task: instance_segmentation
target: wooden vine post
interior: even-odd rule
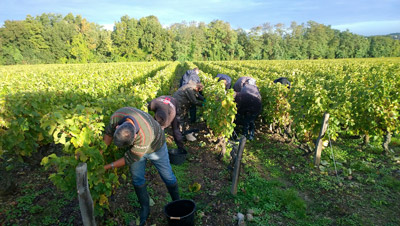
[[[321,129],[318,138],[316,142],[315,151],[314,165],[318,167],[319,167],[320,162],[321,158],[322,147],[323,145],[322,139],[324,136],[328,127],[329,113],[325,113],[323,117],[323,119]]]
[[[233,177],[232,181],[231,194],[236,195],[237,193],[237,187],[239,178],[240,168],[242,156],[246,141],[246,137],[243,136],[240,138],[239,145],[236,156],[236,161],[234,162]]]
[[[226,144],[225,137],[221,136],[223,137],[221,137],[218,139],[219,141],[217,145],[218,146],[220,146],[221,147],[220,158],[223,158],[224,154],[225,156],[226,150]]]
[[[79,202],[80,209],[84,226],[95,226],[96,224],[94,214],[94,209],[93,202],[88,185],[87,170],[87,164],[85,163],[79,163],[79,164],[76,168],[76,174],[77,190]]]

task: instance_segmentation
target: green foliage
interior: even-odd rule
[[[101,107],[105,116],[105,120],[117,109],[122,105],[142,107],[147,98],[140,100],[132,97],[133,93],[130,86],[134,81],[137,86],[147,87],[142,83],[159,72],[158,80],[154,83],[161,82],[164,91],[171,83],[176,64],[172,64],[166,71],[159,70],[169,63],[164,63],[151,63],[117,64],[100,67],[96,64],[90,65],[49,65],[4,67],[0,69],[2,82],[0,107],[0,135],[5,138],[0,140],[1,151],[2,155],[22,161],[34,154],[38,146],[50,143],[54,140],[40,125],[41,118],[50,112],[58,111],[60,108],[71,109],[78,105]],[[148,90],[152,97],[156,95],[157,88],[149,85],[153,90]],[[170,75],[166,76],[169,71]]]
[[[79,15],[75,16],[70,13],[64,17],[59,14],[44,14],[33,17],[28,15],[25,20],[17,21],[5,21],[4,25],[0,30],[0,41],[2,47],[0,51],[0,64],[80,63],[93,62],[117,62],[167,60],[189,61],[212,60],[263,60],[304,59],[320,59],[374,57],[400,57],[400,41],[387,36],[375,36],[366,38],[347,31],[341,32],[330,27],[313,21],[299,25],[294,22],[287,28],[281,22],[274,25],[266,23],[261,26],[256,26],[247,31],[240,29],[234,30],[229,23],[219,20],[214,20],[207,24],[203,22],[177,23],[164,29],[156,16],[148,16],[137,19],[124,15],[115,23],[113,31],[107,31],[97,24],[91,23]]]
[[[400,181],[394,177],[392,176],[384,176],[382,179],[382,184],[386,187],[397,190],[398,191],[400,191]]]
[[[44,144],[52,143],[61,144],[63,148],[62,153],[50,153],[42,159],[41,164],[47,169],[53,172],[50,176],[50,180],[61,190],[74,195],[76,187],[75,168],[81,162],[86,162],[88,169],[88,179],[92,197],[98,214],[102,214],[105,208],[108,208],[108,198],[120,185],[119,178],[126,179],[127,170],[115,170],[111,172],[104,172],[103,165],[123,156],[123,150],[117,150],[113,145],[107,149],[103,141],[103,130],[113,112],[123,106],[130,106],[145,110],[147,102],[159,95],[164,95],[169,91],[175,76],[175,71],[179,63],[167,63],[145,63],[104,65],[103,69],[99,65],[51,66],[46,66],[22,68],[15,67],[15,71],[10,68],[2,70],[3,81],[1,93],[2,97],[1,124],[0,136],[8,138],[1,140],[1,156],[12,166],[14,159],[24,160],[37,153],[37,147]],[[100,150],[104,151],[102,157]],[[48,71],[54,71],[53,75]]]
[[[2,49],[2,62],[0,63],[7,64],[18,64],[22,62],[23,58],[23,57],[20,50],[17,47],[13,46],[3,46]]]
[[[321,165],[318,170],[311,164],[312,157],[304,157],[301,150],[295,148],[291,145],[286,146],[279,143],[272,142],[266,138],[257,143],[246,144],[246,152],[243,156],[244,166],[243,185],[247,183],[250,177],[262,177],[266,180],[262,186],[260,180],[251,180],[248,186],[243,186],[240,191],[244,193],[242,201],[246,196],[248,205],[244,206],[246,202],[240,203],[239,211],[243,213],[250,208],[254,210],[254,222],[245,222],[249,225],[261,225],[257,222],[263,222],[262,225],[284,224],[289,225],[348,225],[385,224],[394,225],[398,224],[396,208],[398,201],[399,194],[397,174],[398,164],[398,157],[392,156],[383,156],[379,153],[372,153],[367,149],[361,149],[362,139],[349,140],[339,137],[337,141],[333,143],[334,160],[331,155],[331,151],[326,149],[322,155]],[[302,209],[301,203],[306,203],[306,210],[305,215],[296,216],[296,212],[284,210],[283,205],[279,209],[274,211],[278,206],[271,202],[267,207],[261,208],[264,212],[259,213],[260,207],[252,207],[265,200],[264,196],[271,197],[272,194],[265,195],[264,190],[274,190],[266,183],[276,181],[276,187],[280,187],[280,203],[285,203],[289,208]],[[258,193],[263,194],[256,196],[253,201],[250,196]],[[375,141],[370,145],[380,145]],[[293,196],[300,198],[299,203]],[[294,200],[287,204],[286,200]],[[250,194],[248,189],[252,185]],[[324,217],[320,218],[322,212]],[[387,216],[382,218],[376,216]]]
[[[88,179],[92,197],[95,202],[95,208],[100,209],[104,206],[108,205],[107,197],[112,194],[112,189],[116,188],[120,185],[118,179],[119,175],[115,171],[104,175],[104,160],[99,150],[105,150],[106,146],[102,139],[102,132],[104,128],[103,117],[101,114],[102,109],[98,108],[87,108],[78,105],[75,109],[69,110],[63,110],[50,113],[43,117],[41,126],[46,129],[53,137],[55,143],[59,143],[64,145],[63,154],[59,156],[52,154],[42,160],[41,164],[47,169],[52,168],[56,169],[56,173],[52,173],[49,177],[56,186],[63,191],[70,192],[75,190],[76,185],[75,168],[81,162],[86,162],[88,170]]]
[[[262,105],[268,107],[264,107],[262,114],[267,123],[270,124],[274,123],[283,129],[290,124],[290,117],[288,113],[290,110],[290,105],[287,98],[289,91],[286,87],[280,84],[281,83],[275,84],[271,82],[266,82],[260,86],[260,92],[262,97]]]
[[[91,53],[88,47],[88,45],[84,39],[82,34],[78,34],[77,36],[74,36],[72,41],[71,46],[70,54],[75,58],[75,62],[78,63],[87,63],[90,57]]]
[[[217,82],[218,79],[210,75],[203,72],[200,72],[199,76],[201,80],[204,87],[203,93],[206,100],[204,104],[203,111],[203,117],[207,119],[206,121],[207,125],[212,131],[215,138],[228,138],[231,136],[235,126],[234,121],[237,109],[234,100],[233,90],[231,89],[225,92],[225,85],[221,82]],[[189,62],[189,67],[194,68],[195,66]]]
[[[261,93],[263,106],[262,116],[269,126],[272,122],[283,129],[290,124],[297,138],[304,143],[311,143],[318,136],[324,112],[330,113],[328,132],[333,141],[343,131],[353,134],[383,135],[388,131],[396,133],[400,127],[398,119],[400,106],[398,74],[399,68],[398,57],[379,61],[370,59],[354,61],[350,60],[318,61],[247,61],[209,62],[196,62],[204,72],[214,75],[221,73],[231,76],[234,83],[239,77],[248,76],[255,78]],[[280,84],[274,84],[272,81],[280,77],[287,77],[292,84],[290,91]]]

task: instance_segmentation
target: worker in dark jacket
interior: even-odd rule
[[[288,87],[289,90],[291,85],[291,84],[289,80],[285,77],[281,77],[273,81],[275,83],[280,83]]]
[[[179,150],[184,150],[182,135],[179,128],[179,123],[177,117],[177,113],[176,115],[178,103],[174,97],[168,96],[161,96],[156,98],[149,102],[148,107],[148,111],[151,111],[155,112],[154,118],[160,125],[162,129],[164,129],[169,126],[172,125],[173,134],[174,140],[177,145]]]
[[[242,133],[245,136],[250,140],[254,140],[255,121],[261,111],[261,96],[258,89],[255,85],[245,84],[245,85],[240,92],[236,93],[235,97],[235,101],[237,105],[236,123],[243,126]]]
[[[227,90],[231,88],[231,81],[232,81],[231,77],[225,74],[219,74],[215,77],[219,78],[218,82],[222,80],[225,84],[225,89]]]
[[[199,68],[195,67],[197,68],[195,68],[191,70],[187,70],[185,74],[182,77],[180,81],[180,87],[189,83],[189,81],[192,81],[196,83],[200,83],[201,82],[199,76],[198,77],[199,72]]]
[[[177,100],[178,104],[178,108],[177,112],[179,124],[181,128],[181,132],[188,130],[188,124],[185,116],[186,116],[189,109],[192,105],[199,106],[201,106],[204,100],[204,98],[200,93],[202,90],[204,86],[200,83],[189,82],[189,83],[183,86],[176,91],[173,95],[173,97]],[[186,138],[190,141],[194,141],[195,139],[192,134],[186,134]]]
[[[186,71],[186,72],[182,77],[180,81],[180,87],[181,87],[187,84],[192,81],[192,82],[196,83],[200,83],[201,82],[199,76],[198,77],[199,72],[199,68],[196,67],[196,68]],[[193,123],[197,122],[196,121],[196,114],[197,110],[196,105],[191,105],[189,109],[190,118],[190,122]]]
[[[140,225],[144,225],[150,211],[149,200],[149,196],[146,188],[145,173],[146,161],[149,160],[155,165],[173,200],[178,200],[179,196],[177,180],[171,168],[164,132],[159,124],[153,119],[151,115],[135,108],[129,107],[123,107],[115,112],[111,117],[109,124],[105,128],[104,142],[109,146],[113,140],[115,145],[120,148],[128,148],[124,157],[104,166],[105,170],[121,167],[128,163],[130,170],[135,191],[141,207],[140,212]]]
[[[234,91],[236,92],[240,92],[243,86],[247,83],[247,84],[256,85],[256,80],[254,78],[248,77],[240,77],[235,83],[233,87]]]

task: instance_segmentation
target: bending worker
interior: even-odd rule
[[[149,198],[145,182],[145,173],[146,161],[149,160],[155,165],[171,196],[172,200],[178,200],[179,196],[177,180],[171,168],[164,132],[159,123],[154,120],[151,115],[138,109],[130,107],[123,107],[115,112],[111,117],[109,124],[105,128],[104,142],[109,146],[113,140],[115,145],[120,148],[127,148],[124,157],[104,166],[105,170],[121,167],[125,165],[129,165],[132,176],[133,185],[141,207],[140,212],[140,225],[144,225],[150,213]]]
[[[179,150],[184,150],[183,138],[179,128],[179,122],[177,118],[177,109],[178,103],[176,99],[170,96],[160,96],[150,101],[148,107],[148,111],[152,111],[155,112],[154,119],[160,124],[162,129],[164,129],[172,125],[173,134],[174,140]]]

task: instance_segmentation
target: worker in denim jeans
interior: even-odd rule
[[[109,146],[113,140],[115,145],[120,148],[127,148],[124,157],[104,166],[105,170],[121,167],[125,165],[129,165],[132,176],[133,185],[141,207],[140,212],[140,225],[144,225],[150,213],[150,208],[149,197],[146,186],[145,173],[146,161],[149,160],[154,164],[166,186],[171,196],[172,200],[179,200],[179,194],[177,180],[171,168],[164,132],[159,123],[155,121],[151,115],[135,108],[129,107],[123,107],[115,112],[111,117],[110,122],[105,129],[104,142]]]

